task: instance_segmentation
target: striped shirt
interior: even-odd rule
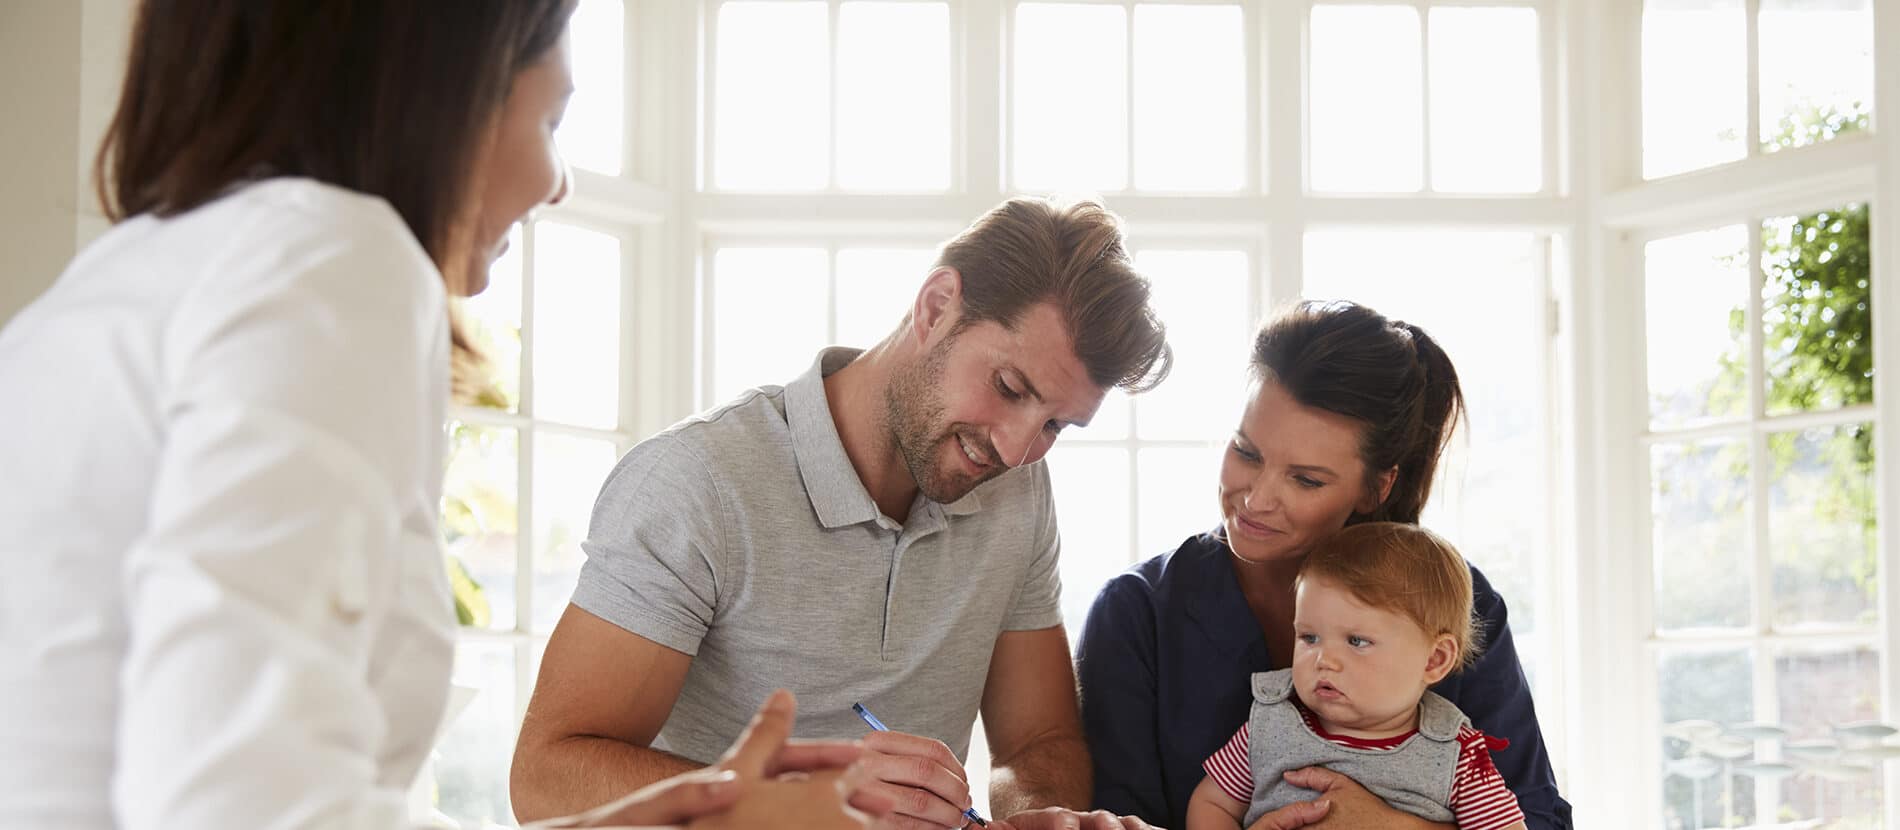
[[[1500,830],[1525,820],[1519,805],[1493,764],[1490,751],[1508,746],[1503,739],[1489,737],[1467,724],[1462,727],[1457,739],[1461,748],[1449,804],[1460,830]],[[1249,727],[1244,723],[1233,737],[1203,764],[1203,769],[1229,797],[1243,803],[1250,803],[1254,789],[1254,775],[1249,760]],[[1312,712],[1295,701],[1306,725],[1319,737],[1345,747],[1375,751],[1396,749],[1415,734],[1416,730],[1387,738],[1365,739],[1332,734],[1323,729]]]

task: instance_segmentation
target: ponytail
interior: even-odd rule
[[[1257,378],[1276,383],[1302,405],[1343,415],[1362,423],[1359,452],[1374,497],[1383,473],[1395,471],[1390,491],[1371,513],[1353,515],[1347,522],[1388,521],[1416,524],[1428,499],[1439,460],[1459,420],[1465,418],[1465,402],[1454,365],[1440,345],[1418,326],[1386,318],[1370,308],[1347,302],[1302,301],[1276,315],[1256,335],[1252,365]]]

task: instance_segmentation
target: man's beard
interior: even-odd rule
[[[912,478],[924,496],[940,504],[948,504],[962,498],[977,486],[1001,474],[1006,468],[998,462],[987,441],[973,434],[964,434],[963,439],[991,465],[984,475],[973,477],[958,470],[941,469],[939,458],[944,443],[956,444],[959,431],[953,426],[945,426],[941,384],[950,347],[955,340],[953,336],[938,344],[915,365],[898,370],[885,390],[886,429]]]

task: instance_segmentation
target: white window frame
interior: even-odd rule
[[[663,216],[655,243],[665,270],[642,291],[664,295],[665,320],[642,314],[641,341],[650,345],[631,368],[647,398],[630,424],[636,435],[647,435],[709,404],[708,253],[726,244],[790,244],[833,247],[847,240],[937,244],[1013,193],[1004,186],[1008,138],[1008,70],[1012,0],[950,0],[953,123],[951,188],[943,193],[878,195],[827,189],[795,193],[748,193],[712,188],[714,89],[709,89],[718,0],[688,0],[679,4],[636,4],[640,42],[666,58],[641,64],[649,72],[664,71],[675,83],[634,87],[670,104],[628,108],[647,118],[628,133],[648,158],[632,168],[657,190],[640,194]],[[1566,31],[1577,11],[1559,0],[1401,0],[1420,11],[1425,26],[1432,6],[1514,6],[1539,12],[1544,189],[1536,194],[1488,196],[1426,192],[1391,195],[1333,195],[1306,192],[1305,26],[1313,0],[1239,0],[1246,28],[1247,186],[1237,193],[1171,195],[1127,190],[1102,194],[1109,207],[1129,221],[1135,250],[1202,245],[1247,251],[1252,275],[1249,303],[1255,318],[1301,292],[1304,235],[1309,228],[1525,230],[1561,238],[1572,262],[1558,263],[1560,273],[1580,273],[1586,212],[1572,185],[1568,100],[1558,56],[1573,47]],[[1567,700],[1575,606],[1554,589],[1570,580],[1576,547],[1569,540],[1569,488],[1559,474],[1570,467],[1558,454],[1575,425],[1554,406],[1574,385],[1553,374],[1546,408],[1552,440],[1543,474],[1551,489],[1550,549],[1534,603],[1542,608],[1540,638],[1552,651],[1541,685]],[[1569,706],[1559,701],[1542,714],[1543,727],[1561,778],[1568,772]],[[1064,446],[1109,446],[1130,450],[1184,444],[1135,438],[1090,440],[1079,433],[1062,438]],[[1550,319],[1570,319],[1562,302],[1568,282],[1546,274]],[[1551,339],[1548,362],[1569,372],[1570,352],[1561,336]],[[1131,6],[1132,0],[1064,0]],[[1430,121],[1424,121],[1419,138],[1429,149]],[[684,78],[696,79],[691,91],[676,88]],[[1139,542],[1131,509],[1131,547]],[[828,0],[834,21],[838,0]]]
[[[1655,667],[1657,650],[1680,639],[1653,636],[1648,450],[1651,443],[1700,433],[1695,430],[1650,437],[1643,333],[1643,245],[1649,240],[1726,224],[1743,223],[1758,255],[1760,220],[1863,202],[1871,210],[1875,365],[1900,365],[1900,253],[1900,137],[1878,125],[1900,109],[1900,55],[1875,53],[1875,132],[1764,154],[1759,147],[1756,25],[1759,0],[1746,0],[1749,66],[1746,158],[1707,169],[1646,181],[1641,174],[1641,0],[1608,0],[1569,8],[1565,41],[1577,61],[1570,71],[1572,168],[1587,219],[1574,259],[1577,274],[1565,320],[1575,328],[1567,395],[1579,407],[1566,413],[1577,440],[1565,456],[1574,492],[1574,515],[1594,518],[1573,525],[1578,621],[1593,636],[1576,643],[1579,670],[1568,703],[1567,721],[1591,729],[1592,741],[1572,747],[1578,825],[1658,826],[1662,805],[1661,756]],[[1900,570],[1889,566],[1900,532],[1892,518],[1900,495],[1900,466],[1891,459],[1900,418],[1892,378],[1876,374],[1875,405],[1844,412],[1779,417],[1744,421],[1738,433],[1759,444],[1766,430],[1871,420],[1875,429],[1880,615],[1872,635],[1752,633],[1713,641],[1757,648],[1755,695],[1773,713],[1772,657],[1778,646],[1794,643],[1872,644],[1880,652],[1882,717],[1894,718],[1900,671],[1891,649],[1898,628],[1891,601],[1900,593]],[[1900,41],[1900,1],[1873,0],[1876,44]],[[1888,764],[1884,774],[1885,826],[1900,827],[1900,771]],[[1754,256],[1749,304],[1760,306],[1760,260]],[[1759,399],[1760,357],[1751,351],[1751,396]],[[1752,499],[1759,505],[1765,484],[1753,470]],[[1603,804],[1610,792],[1636,796]],[[1769,586],[1756,586],[1756,608]]]

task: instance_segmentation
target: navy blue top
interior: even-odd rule
[[[1190,796],[1204,775],[1200,765],[1246,722],[1252,701],[1248,675],[1285,667],[1272,665],[1261,628],[1247,605],[1221,540],[1206,533],[1187,539],[1177,550],[1148,560],[1111,580],[1094,600],[1077,651],[1082,716],[1094,762],[1094,806],[1170,828],[1183,828]],[[1481,732],[1510,740],[1509,748],[1492,753],[1497,767],[1520,803],[1530,830],[1569,830],[1572,808],[1559,795],[1525,678],[1508,628],[1505,602],[1476,568],[1472,568],[1476,614],[1482,619],[1480,658],[1473,666],[1431,687],[1466,713]]]

